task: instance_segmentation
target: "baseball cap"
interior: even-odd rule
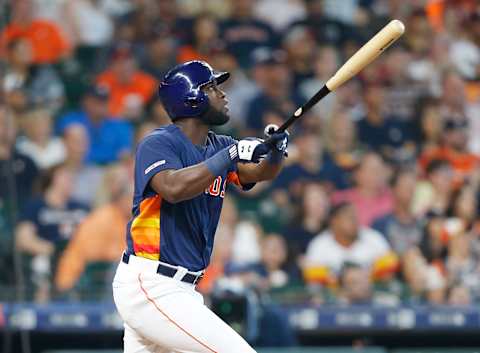
[[[110,95],[110,93],[108,87],[100,85],[92,85],[87,88],[87,89],[85,93],[86,96],[89,96],[94,97],[101,100],[108,100]]]
[[[282,50],[278,49],[274,49],[267,47],[259,47],[252,52],[251,58],[254,65],[267,65],[284,64],[286,61],[286,53]]]

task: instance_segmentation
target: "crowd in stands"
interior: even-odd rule
[[[268,123],[281,124],[325,83],[341,64],[392,18],[402,19],[406,26],[406,34],[360,74],[331,94],[290,129],[289,155],[280,176],[271,183],[260,183],[247,193],[234,188],[227,189],[212,260],[198,289],[208,295],[222,288],[243,286],[280,301],[346,305],[357,304],[398,305],[402,303],[466,305],[480,301],[480,4],[476,0],[74,0],[16,0],[1,8],[2,27],[0,35],[0,283],[3,297],[20,293],[28,301],[109,299],[111,276],[125,247],[125,228],[131,212],[135,144],[145,135],[170,121],[156,95],[157,84],[174,64],[195,59],[208,61],[215,69],[231,72],[231,77],[222,87],[227,95],[232,120],[217,130],[235,137],[260,136]]]

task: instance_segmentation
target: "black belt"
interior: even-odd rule
[[[170,277],[174,277],[178,270],[176,268],[167,266],[162,264],[159,264],[156,271],[159,274],[164,275]],[[180,280],[191,284],[197,284],[203,277],[204,275],[203,271],[201,274],[195,275],[190,273],[186,273],[182,279]],[[127,264],[129,263],[129,257],[132,256],[136,256],[134,255],[129,255],[125,253],[123,253],[122,257],[122,261]]]

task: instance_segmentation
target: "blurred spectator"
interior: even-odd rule
[[[447,211],[453,191],[453,171],[449,162],[441,159],[435,159],[430,161],[426,168],[426,179],[418,183],[414,193],[413,204],[413,213],[420,216],[424,215],[431,210],[444,215]]]
[[[327,121],[323,131],[323,135],[325,146],[325,151],[323,155],[323,169],[326,180],[336,189],[343,190],[352,186],[351,174],[358,163],[360,159],[359,151],[357,147],[357,141],[355,125],[349,115],[347,111],[334,111]]]
[[[305,80],[310,78],[313,76],[312,63],[316,48],[316,44],[312,34],[306,26],[296,26],[283,37],[283,47],[286,52],[288,65],[292,73],[293,85],[295,89]]]
[[[62,13],[64,23],[70,38],[76,47],[75,52],[75,56],[85,68],[96,68],[98,57],[101,55],[103,48],[107,47],[112,39],[114,31],[114,24],[112,19],[105,10],[104,5],[105,1],[89,0],[81,0],[77,1],[65,1]]]
[[[4,48],[9,45],[12,40],[23,38],[27,39],[32,46],[33,58],[33,64],[46,64],[55,63],[69,55],[70,50],[70,46],[61,30],[53,23],[47,20],[37,19],[33,19],[33,6],[31,0],[17,0],[12,3],[12,10],[10,23],[8,24],[0,35],[1,46]]]
[[[25,206],[16,229],[16,250],[29,255],[32,260],[29,264],[31,277],[36,288],[35,299],[41,301],[49,298],[50,292],[51,277],[55,270],[55,262],[57,257],[71,237],[77,226],[87,215],[88,209],[83,205],[70,200],[73,184],[73,174],[63,165],[58,165],[53,167],[45,174],[42,187],[43,192],[40,197],[32,198]]]
[[[291,25],[289,29],[297,25],[305,25],[309,27],[314,35],[317,42],[322,45],[329,44],[336,46],[343,47],[346,41],[351,38],[352,34],[350,29],[342,22],[336,19],[329,17],[324,13],[324,0],[306,0],[307,10],[307,14],[306,18],[295,22]]]
[[[321,182],[324,178],[322,167],[322,149],[320,140],[317,135],[309,131],[305,131],[298,135],[294,142],[297,149],[295,162],[283,168],[279,175],[272,183],[272,189],[276,192],[286,192],[291,200],[296,200],[300,199],[302,191],[302,185],[306,182]]]
[[[477,14],[472,14],[470,18],[463,25],[459,27],[460,31],[451,45],[449,53],[451,62],[462,76],[464,78],[468,80],[478,79],[480,76],[480,49],[478,46],[478,42],[480,31],[475,32],[475,28],[480,26],[477,24],[480,23],[480,16]]]
[[[69,29],[72,42],[78,47],[89,48],[99,48],[107,44],[112,39],[113,31],[113,21],[103,8],[101,1],[91,0],[79,0],[75,1],[65,1],[65,10],[66,22],[70,27]]]
[[[419,161],[422,167],[425,169],[429,162],[436,159],[442,159],[449,162],[454,172],[454,183],[458,185],[468,180],[479,166],[479,157],[469,152],[467,148],[468,138],[468,122],[465,120],[460,120],[450,119],[445,122],[441,145],[437,148],[430,151],[426,151],[422,156],[421,154]]]
[[[203,60],[209,62],[215,53],[215,49],[220,45],[219,40],[219,31],[217,21],[213,15],[206,13],[195,17],[192,30],[192,42],[181,46],[178,51],[177,62],[180,63],[193,60]]]
[[[256,1],[254,9],[256,16],[267,22],[278,32],[285,30],[292,22],[305,18],[306,12],[304,1],[294,0],[259,0],[261,1]],[[275,17],[271,15],[275,13]]]
[[[17,138],[16,148],[22,153],[30,157],[40,169],[47,169],[64,161],[65,157],[65,148],[61,139],[52,135],[53,129],[52,123],[52,118],[48,111],[40,109],[34,109],[25,114],[22,121],[24,136]]]
[[[339,59],[337,50],[332,46],[324,46],[317,49],[313,61],[314,77],[305,80],[299,85],[299,90],[303,98],[306,100],[310,99],[318,90],[321,87],[333,76],[339,66]],[[332,92],[312,108],[318,116],[319,115],[324,120],[326,120],[328,113],[334,110],[336,101],[336,93]]]
[[[109,111],[112,116],[132,120],[138,120],[142,116],[144,107],[152,98],[155,92],[157,86],[157,82],[155,78],[137,68],[137,62],[133,55],[131,45],[127,43],[120,43],[115,47],[111,56],[111,66],[97,77],[97,84],[107,87],[110,91],[109,102]]]
[[[388,185],[389,171],[387,166],[380,156],[372,151],[364,155],[354,173],[355,181],[355,187],[345,190],[336,191],[333,195],[333,203],[345,201],[351,202],[354,206],[361,226],[370,226],[375,219],[385,215],[393,210],[393,197],[390,189]]]
[[[338,296],[338,301],[345,305],[372,304],[372,296],[373,292],[371,278],[368,271],[360,266],[353,264],[346,264],[343,268],[339,276],[339,284],[340,288]]]
[[[164,77],[168,70],[175,66],[176,48],[176,44],[171,35],[163,25],[158,24],[152,28],[146,44],[146,53],[141,63],[141,69],[152,76],[159,81]]]
[[[8,107],[0,104],[0,199],[13,223],[16,219],[17,213],[20,209],[32,195],[38,173],[38,170],[31,158],[19,152],[15,147],[15,139],[17,132],[16,123],[12,114]]]
[[[222,37],[226,42],[230,51],[234,54],[242,68],[247,68],[251,66],[251,55],[256,48],[263,47],[273,48],[278,46],[278,40],[276,35],[272,28],[266,23],[254,17],[254,0],[237,0],[231,2],[232,6],[231,16],[222,23],[221,29]]]
[[[240,278],[243,284],[248,287],[254,288],[261,291],[268,291],[276,288],[285,287],[291,281],[295,281],[295,273],[285,268],[288,253],[287,246],[284,240],[280,235],[271,233],[265,236],[261,241],[261,258],[259,262],[243,265],[230,264],[226,269],[226,275],[230,277],[235,277]]]
[[[392,189],[394,200],[394,207],[393,212],[375,220],[372,225],[372,228],[383,234],[386,238],[392,248],[397,254],[402,255],[411,248],[418,246],[422,236],[420,220],[412,213],[412,202],[416,184],[416,174],[413,170],[405,169],[395,173],[392,183]]]
[[[452,306],[468,306],[472,304],[472,300],[471,295],[469,289],[464,286],[458,285],[449,289],[448,296],[448,304]]]
[[[358,222],[355,209],[352,203],[342,202],[332,207],[329,219],[329,228],[315,237],[308,245],[304,267],[304,277],[308,283],[319,283],[325,285],[333,285],[338,283],[338,278],[344,265],[348,262],[369,270],[372,275],[384,275],[395,271],[397,267],[397,259],[391,254],[389,245],[381,234],[369,228],[362,228]]]
[[[237,58],[226,48],[222,48],[220,47],[212,59],[212,65],[220,71],[226,71],[230,73],[230,78],[222,84],[222,90],[225,92],[229,102],[228,106],[231,119],[231,121],[235,127],[244,129],[247,118],[248,103],[258,94],[258,88],[255,84],[239,66]]]
[[[82,221],[62,254],[60,258],[56,275],[55,282],[57,289],[62,292],[68,291],[75,286],[82,274],[89,264],[97,262],[110,262],[113,264],[117,262],[126,246],[124,233],[126,226],[131,214],[131,199],[133,194],[132,183],[124,184],[124,188],[115,195],[109,203],[96,209]],[[108,278],[104,277],[106,287]],[[85,288],[89,291],[97,288]]]
[[[442,134],[444,125],[442,117],[439,109],[440,101],[431,97],[424,97],[419,99],[415,115],[417,123],[415,129],[417,148],[419,153],[429,153],[439,147],[441,143]]]
[[[63,103],[64,99],[64,88],[63,84],[55,70],[50,66],[46,65],[40,66],[34,65],[32,47],[31,43],[26,39],[22,37],[11,39],[7,47],[7,65],[2,87],[6,94],[6,101],[17,113],[21,112],[31,105],[41,105],[49,110],[53,113],[57,112]]]
[[[225,267],[231,260],[233,235],[233,229],[231,225],[220,222],[216,232],[214,246],[210,263],[208,267],[206,268],[204,276],[198,285],[198,290],[205,294],[210,294],[212,291],[216,281],[224,276]],[[223,216],[223,210],[222,212],[222,218]]]
[[[73,188],[71,196],[72,200],[93,207],[97,197],[102,180],[104,172],[102,168],[98,166],[90,164],[86,164],[86,156],[88,152],[89,142],[87,132],[84,126],[78,123],[71,123],[63,130],[63,139],[66,151],[65,166],[74,174]]]
[[[330,208],[329,199],[325,189],[321,184],[311,182],[304,185],[298,216],[293,219],[290,226],[282,233],[287,242],[289,253],[290,262],[296,262],[300,260],[305,253],[308,245],[312,239],[326,227]]]
[[[301,104],[301,100],[295,93],[291,91],[291,76],[286,61],[285,53],[279,50],[273,51],[267,48],[259,48],[254,52],[255,68],[255,78],[261,91],[250,101],[248,105],[246,126],[248,130],[247,134],[250,136],[259,136],[263,134],[263,130],[266,125],[273,122],[267,120],[266,114],[273,111],[290,116],[295,109]]]
[[[412,61],[412,54],[404,48],[398,45],[390,48],[385,58],[385,65],[383,75],[388,85],[385,96],[384,107],[386,114],[393,116],[397,119],[403,121],[404,123],[411,124],[414,117],[414,111],[416,102],[419,96],[423,96],[428,93],[427,88],[422,84],[413,80],[409,73],[408,68]]]
[[[399,160],[406,159],[407,154],[411,158],[414,152],[415,152],[410,128],[406,123],[387,115],[384,109],[385,104],[384,102],[386,87],[376,84],[369,84],[363,89],[366,114],[365,117],[357,122],[357,132],[359,141],[370,149],[380,152],[386,158],[392,160]]]
[[[133,139],[133,130],[129,122],[111,118],[108,112],[108,104],[109,92],[105,87],[99,86],[91,86],[84,95],[82,105],[82,110],[68,113],[61,117],[58,123],[57,128],[58,133],[62,134],[67,127],[72,124],[81,124],[88,131],[89,149],[86,159],[87,163],[106,164],[117,161],[123,154],[131,152]]]

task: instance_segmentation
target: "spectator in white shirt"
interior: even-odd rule
[[[27,113],[23,119],[23,128],[24,136],[20,137],[17,142],[17,149],[24,154],[28,156],[34,161],[38,168],[44,170],[62,162],[65,158],[65,148],[61,139],[52,135],[52,118],[49,112],[43,109],[34,109]]]
[[[391,253],[390,246],[381,234],[371,229],[360,227],[357,218],[353,204],[346,202],[341,202],[334,206],[331,211],[329,228],[315,237],[307,248],[304,276],[307,282],[315,282],[328,285],[335,284],[343,266],[347,263],[351,263],[371,271],[374,276],[396,271],[398,263],[395,257]]]

